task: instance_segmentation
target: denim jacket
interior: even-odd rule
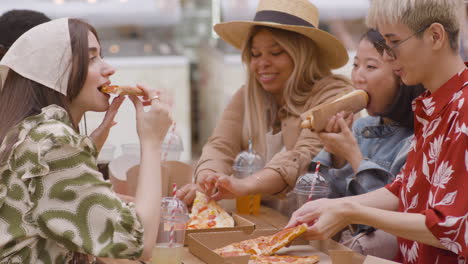
[[[353,125],[353,133],[364,158],[360,164],[355,175],[350,164],[348,163],[340,169],[332,168],[332,158],[331,154],[323,150],[312,160],[315,162],[319,161],[324,165],[330,167],[326,173],[331,189],[331,198],[350,196],[366,193],[380,188],[393,181],[394,177],[398,174],[405,162],[413,133],[412,129],[390,124],[381,124],[381,117],[366,116],[358,119]]]

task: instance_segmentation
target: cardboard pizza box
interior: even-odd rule
[[[199,233],[190,234],[186,239],[190,253],[194,255],[204,262],[211,264],[248,264],[250,256],[223,257],[215,253],[213,250],[223,247],[232,243],[261,236],[265,236],[272,235],[279,231],[278,229],[272,229],[270,230],[256,230],[248,235],[242,232],[237,231],[229,232]],[[318,255],[320,258],[319,264],[386,264],[395,263],[375,257],[366,257],[357,253],[342,245],[330,239],[322,241],[309,241],[297,238],[290,247],[279,250],[276,254],[303,256]]]
[[[231,213],[232,216],[234,220],[234,227],[215,228],[203,229],[196,229],[186,230],[185,240],[184,244],[188,246],[188,236],[191,234],[205,233],[220,232],[239,231],[244,234],[247,235],[251,234],[255,229],[256,227],[255,223],[254,223],[247,219],[242,216],[235,213]]]
[[[114,191],[120,194],[126,194],[124,195],[134,196],[138,182],[139,165],[134,161],[127,159],[123,159],[121,160],[113,160],[109,166],[109,172],[110,180],[113,185]],[[192,169],[190,165],[179,161],[161,161],[162,185],[162,193],[163,197],[172,196],[172,184],[176,183],[179,188],[192,182]]]

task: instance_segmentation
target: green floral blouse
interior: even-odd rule
[[[143,229],[132,204],[123,203],[111,189],[111,185],[104,180],[96,165],[97,153],[95,146],[90,138],[80,135],[73,129],[67,112],[63,108],[53,105],[42,109],[40,114],[27,118],[11,131],[0,146],[0,153],[10,150],[0,162],[0,263],[68,263],[74,251],[101,257],[122,258],[135,258],[141,255],[143,248]],[[6,146],[8,142],[15,142],[10,149]]]

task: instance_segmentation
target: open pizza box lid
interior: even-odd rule
[[[113,185],[114,192],[134,196],[138,182],[139,164],[131,159],[121,159],[123,160],[112,161],[109,165],[109,172],[110,180]],[[192,169],[190,165],[179,161],[161,161],[162,185],[162,193],[163,197],[168,197],[172,195],[172,184],[176,183],[179,188],[187,184],[192,183]],[[117,176],[123,173],[126,177],[119,176]]]
[[[191,233],[186,239],[190,252],[206,263],[215,264],[248,264],[250,256],[223,257],[214,252],[215,249],[223,247],[233,243],[248,239],[252,239],[261,236],[267,236],[272,235],[279,231],[278,229],[271,229],[269,230],[256,230],[248,235],[240,231],[224,232],[202,233]],[[316,255],[320,257],[318,264],[378,264],[395,263],[378,258],[373,257],[369,259],[330,239],[322,241],[308,241],[298,238],[293,243],[290,247],[281,249],[276,254],[280,255],[285,254],[299,256],[307,256]]]
[[[206,233],[219,232],[240,231],[245,235],[248,235],[252,233],[255,229],[255,223],[254,223],[243,217],[235,213],[231,214],[234,220],[234,227],[215,228],[205,229],[194,229],[186,230],[185,245],[188,245],[188,236],[191,234]]]

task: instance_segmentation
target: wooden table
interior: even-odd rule
[[[256,230],[267,229],[280,229],[284,227],[288,222],[288,218],[275,210],[268,207],[261,206],[260,211],[258,215],[243,215],[241,216],[251,221],[256,224]],[[183,264],[203,264],[205,263],[190,253],[188,247],[185,247],[182,259]],[[106,264],[138,264],[142,262],[127,260],[107,259],[103,262]],[[222,207],[232,210],[232,204],[227,204]]]

